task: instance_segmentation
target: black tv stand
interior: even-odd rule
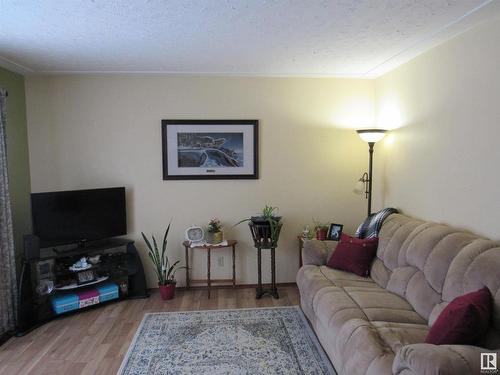
[[[60,257],[64,256],[73,255],[83,254],[115,247],[124,246],[133,241],[127,239],[113,238],[108,239],[92,241],[80,241],[76,243],[54,247],[45,248],[41,250],[42,257],[45,258],[53,256]]]
[[[78,248],[85,248],[87,245],[88,241],[85,239],[81,240],[78,243]]]
[[[16,336],[21,336],[35,328],[57,317],[75,313],[119,300],[149,297],[142,263],[133,241],[121,237],[97,241],[85,242],[85,246],[66,245],[55,248],[46,248],[40,249],[40,257],[35,259],[23,260],[19,288],[18,321]],[[90,288],[101,282],[99,280],[116,283],[121,286],[118,299],[60,314],[54,313],[50,300],[51,296],[68,292],[68,288]],[[83,257],[91,257],[99,255],[101,261],[92,267],[100,277],[90,283],[65,286],[63,284],[73,277],[67,267]],[[59,288],[47,293],[40,287],[50,281]]]

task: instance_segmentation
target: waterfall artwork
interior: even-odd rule
[[[163,156],[163,179],[258,179],[258,120],[162,120]]]

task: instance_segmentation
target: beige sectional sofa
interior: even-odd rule
[[[393,214],[386,219],[380,232],[377,256],[372,265],[370,278],[360,277],[354,274],[329,268],[325,265],[337,242],[312,240],[306,242],[302,253],[304,266],[297,273],[297,282],[300,292],[302,308],[339,375],[370,374],[438,374],[443,375],[480,374],[481,352],[495,352],[500,359],[500,265],[500,244],[447,226],[418,220],[399,214]],[[445,306],[456,297],[484,287],[488,287],[494,299],[494,315],[489,332],[480,346],[450,345],[438,346],[424,343],[428,330]]]

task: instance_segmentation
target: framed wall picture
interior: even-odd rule
[[[258,179],[258,120],[162,120],[163,180],[224,179]]]
[[[331,224],[330,224],[328,232],[327,237],[328,240],[339,241],[342,233],[343,227],[343,225],[341,224],[337,224],[333,223]]]

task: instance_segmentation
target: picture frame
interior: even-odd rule
[[[162,119],[162,128],[163,180],[194,180],[217,179],[258,179],[258,120],[174,120]]]
[[[97,278],[96,274],[93,269],[92,271],[90,268],[90,270],[86,270],[78,272],[77,275],[77,281],[78,285],[84,284],[95,281]]]
[[[339,241],[342,233],[343,227],[343,225],[341,224],[331,223],[329,226],[328,232],[327,235],[327,240]]]

